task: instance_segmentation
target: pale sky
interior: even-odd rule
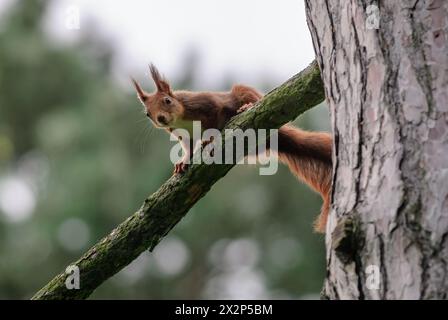
[[[200,54],[199,75],[202,85],[213,87],[231,74],[238,82],[256,85],[261,76],[268,76],[272,83],[281,83],[311,62],[315,56],[305,17],[303,0],[284,0],[280,1],[266,0],[157,0],[144,1],[140,0],[56,0],[46,18],[45,29],[58,40],[71,41],[79,35],[78,31],[65,28],[71,5],[79,9],[81,31],[84,27],[102,33],[118,52],[114,73],[118,79],[127,83],[129,74],[141,74],[147,71],[148,62],[153,62],[169,78],[175,77],[186,53],[193,47],[197,47]]]

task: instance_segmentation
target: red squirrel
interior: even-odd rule
[[[150,73],[156,86],[156,91],[152,93],[145,92],[136,80],[132,79],[138,97],[145,108],[147,117],[153,122],[156,127],[165,129],[171,133],[174,129],[190,127],[193,121],[200,121],[203,129],[215,129],[222,130],[227,122],[234,116],[246,110],[263,97],[256,89],[242,85],[234,85],[229,92],[203,92],[173,91],[168,81],[160,75],[155,66],[150,64]],[[295,175],[323,197],[323,203],[321,212],[314,225],[316,232],[325,233],[330,203],[332,172],[332,138],[330,134],[325,132],[310,132],[288,125],[283,125],[278,132],[278,153],[280,161],[286,164]],[[185,152],[185,157],[191,157],[193,150],[193,142],[183,141],[179,139]],[[188,168],[185,159],[175,165],[174,174],[181,174]]]

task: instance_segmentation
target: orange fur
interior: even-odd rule
[[[316,220],[314,226],[316,231],[324,233],[328,216],[330,204],[332,171],[332,159],[331,155],[332,145],[332,139],[330,133],[320,132],[307,132],[289,125],[285,125],[279,129],[278,146],[279,159],[286,164],[294,174],[322,196],[323,202],[320,215]]]

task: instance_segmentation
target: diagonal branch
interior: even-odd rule
[[[173,176],[154,193],[147,198],[139,210],[123,222],[108,235],[95,245],[77,261],[71,264],[79,267],[80,283],[80,289],[67,289],[65,283],[67,274],[63,273],[59,274],[33,296],[32,299],[85,299],[101,284],[134,260],[144,251],[148,249],[152,251],[161,240],[182,218],[195,203],[209,191],[213,184],[225,175],[235,164],[193,164],[183,176]],[[290,121],[319,103],[324,99],[324,91],[317,62],[315,60],[311,65],[268,94],[252,108],[245,112],[236,116],[227,124],[226,129],[270,129],[277,128]]]

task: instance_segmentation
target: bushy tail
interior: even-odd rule
[[[289,125],[285,125],[279,129],[278,138],[278,153],[280,161],[286,164],[294,174],[322,196],[323,202],[321,212],[314,225],[316,231],[324,233],[329,212],[332,177],[332,157],[331,153],[332,145],[332,139],[330,133],[320,132],[308,132]]]

